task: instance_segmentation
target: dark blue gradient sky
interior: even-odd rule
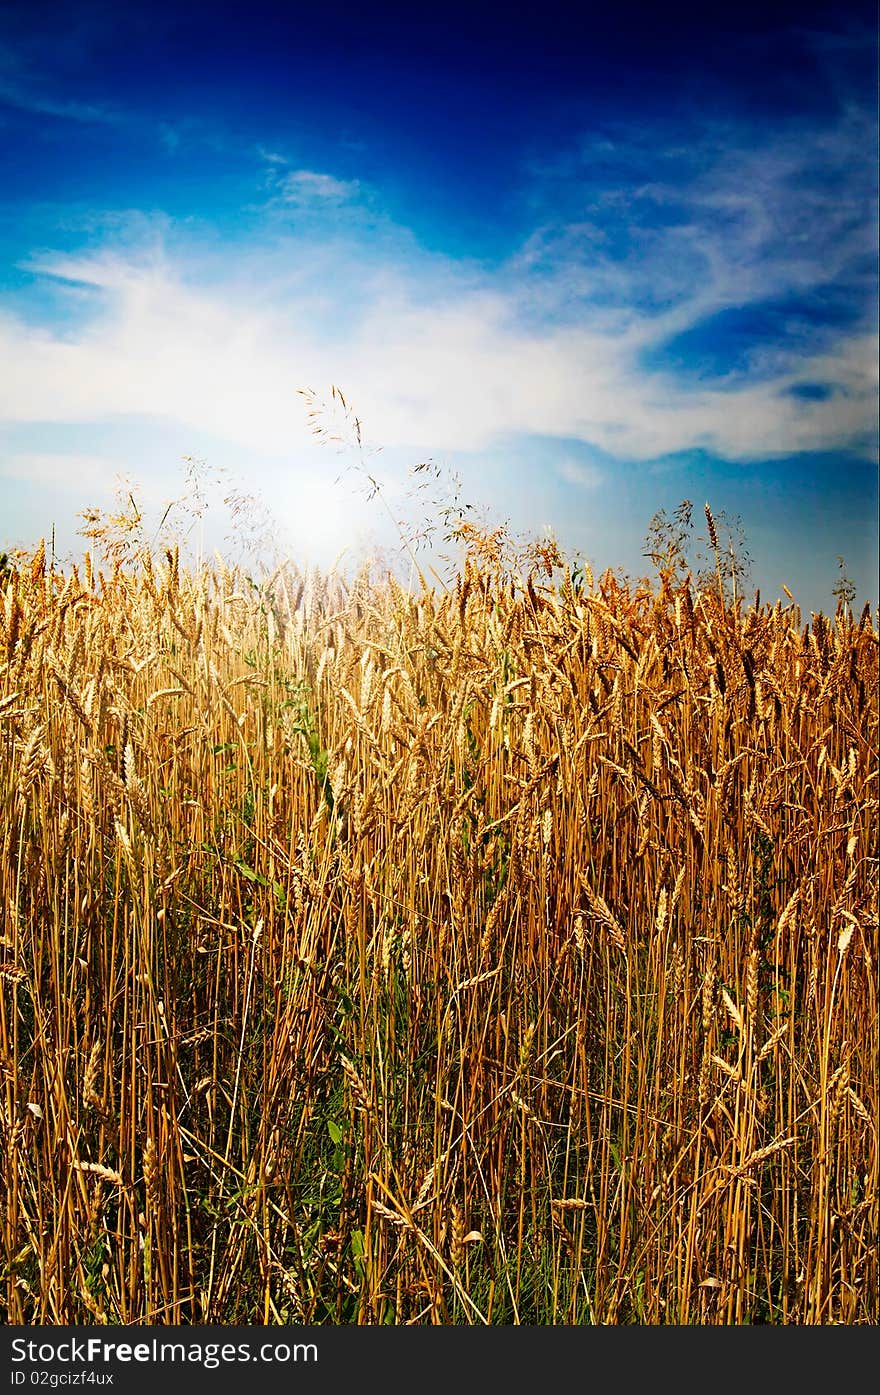
[[[875,7],[861,4],[701,6],[532,4],[513,7],[377,5],[35,4],[0,9],[0,546],[26,542],[51,528],[73,548],[78,508],[107,501],[120,470],[141,481],[145,506],[160,509],[179,487],[181,456],[199,455],[270,499],[297,554],[319,560],[384,541],[380,516],[336,480],[341,463],[313,445],[296,388],[341,385],[358,409],[393,509],[407,508],[408,466],[427,456],[463,476],[465,494],[517,528],[547,529],[595,565],[647,569],[640,550],[652,513],[686,496],[744,518],[756,583],[771,598],[786,583],[806,608],[829,608],[841,553],[864,599],[877,600],[877,41]]]

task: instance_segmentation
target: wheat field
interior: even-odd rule
[[[453,584],[412,589],[366,570],[351,580],[282,568],[257,580],[222,563],[186,568],[174,550],[127,565],[50,567],[42,546],[2,576],[0,955],[0,1274],[7,1323],[857,1324],[878,1322],[877,635],[869,612],[802,619],[795,605],[752,605],[665,575],[655,585],[568,574],[513,576],[475,539]]]

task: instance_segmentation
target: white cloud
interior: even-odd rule
[[[118,109],[106,103],[59,97],[55,95],[41,76],[33,71],[26,61],[10,47],[0,42],[0,104],[28,113],[50,116],[82,123],[120,124],[125,119]]]
[[[55,490],[75,492],[78,496],[83,489],[102,489],[119,469],[118,462],[102,457],[77,453],[18,451],[0,459],[0,477],[35,484],[51,485]]]
[[[566,457],[557,466],[557,471],[560,477],[566,482],[586,490],[592,490],[598,488],[602,483],[604,479],[602,471],[594,465]]]
[[[740,125],[707,120],[696,139],[677,138],[674,129],[620,130],[615,141],[593,135],[580,148],[534,169],[536,228],[519,253],[517,268],[533,274],[541,310],[562,314],[621,317],[628,308],[637,317],[648,343],[679,332],[720,311],[835,287],[867,306],[876,299],[876,119],[874,113],[849,104],[835,122],[823,127],[748,132]]]
[[[476,452],[518,435],[578,441],[624,459],[649,460],[698,446],[735,461],[845,447],[870,450],[876,435],[876,334],[858,321],[800,331],[755,349],[746,366],[723,377],[688,376],[663,366],[666,341],[719,311],[827,286],[841,286],[856,305],[875,276],[871,232],[863,217],[870,174],[852,158],[865,138],[863,117],[850,113],[838,128],[802,137],[673,153],[650,181],[635,178],[646,150],[623,149],[630,173],[619,189],[585,191],[580,218],[543,226],[504,267],[482,268],[421,251],[408,231],[385,220],[342,224],[340,208],[363,204],[368,186],[306,168],[287,170],[287,157],[263,149],[270,190],[263,240],[233,247],[221,262],[215,244],[184,243],[168,219],[135,229],[140,242],[126,247],[115,227],[112,248],[34,256],[27,268],[53,283],[73,286],[89,308],[85,317],[56,331],[9,313],[0,316],[0,419],[9,422],[105,422],[125,417],[168,421],[274,458],[299,459],[308,442],[299,386],[343,385],[373,442],[414,452]],[[304,208],[326,219],[310,237],[281,235],[272,214],[282,206]],[[557,468],[564,479],[589,489],[599,481],[596,470],[571,456]],[[577,161],[548,174],[552,190],[577,184]],[[798,398],[788,389],[807,380],[832,389],[823,400]],[[675,209],[672,217],[645,221],[645,205]]]
[[[283,176],[277,182],[278,195],[284,203],[303,206],[317,203],[324,206],[345,203],[358,197],[360,186],[358,180],[342,180],[328,174],[305,169],[299,169]]]
[[[0,105],[6,105],[23,111],[41,115],[47,115],[83,123],[96,123],[118,125],[125,119],[118,111],[108,105],[54,97],[50,94],[31,89],[4,78],[0,83]]]
[[[366,279],[356,314],[343,302],[352,267],[341,250],[338,286],[322,283],[318,322],[307,251],[291,242],[290,257],[301,259],[285,295],[270,275],[262,285],[259,256],[235,282],[197,284],[168,256],[45,256],[32,267],[96,291],[92,317],[61,335],[10,314],[0,316],[0,416],[7,421],[83,422],[129,415],[170,419],[271,454],[296,452],[305,434],[299,386],[340,383],[353,401],[369,436],[379,444],[431,451],[478,450],[514,433],[581,440],[623,458],[646,459],[699,445],[735,460],[845,446],[872,435],[876,401],[875,340],[869,333],[841,335],[833,348],[817,355],[804,354],[768,381],[692,386],[638,367],[647,332],[624,315],[619,327],[546,326],[539,332],[522,325],[515,292],[461,282],[449,268],[439,277],[387,269]],[[792,382],[807,380],[834,384],[839,391],[824,401],[808,401],[786,394]],[[327,277],[326,251],[318,262]]]

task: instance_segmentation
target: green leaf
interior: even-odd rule
[[[263,886],[268,886],[268,881],[266,877],[242,861],[236,858],[234,864],[239,872],[249,880]]]

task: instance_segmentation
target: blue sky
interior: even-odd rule
[[[805,609],[830,609],[840,553],[863,599],[877,603],[877,35],[873,4],[615,5],[543,3],[507,9],[449,4],[420,16],[412,5],[241,6],[26,2],[0,9],[0,546],[28,543],[54,527],[60,549],[78,549],[77,510],[109,502],[119,473],[140,481],[144,509],[157,512],[182,488],[182,456],[195,456],[268,501],[295,556],[323,563],[391,542],[380,510],[354,490],[353,459],[311,439],[299,388],[340,386],[355,407],[392,512],[412,511],[410,467],[427,458],[462,477],[463,496],[518,530],[547,530],[595,566],[648,570],[640,549],[652,514],[686,497],[743,518],[756,584],[771,599],[787,584]]]

